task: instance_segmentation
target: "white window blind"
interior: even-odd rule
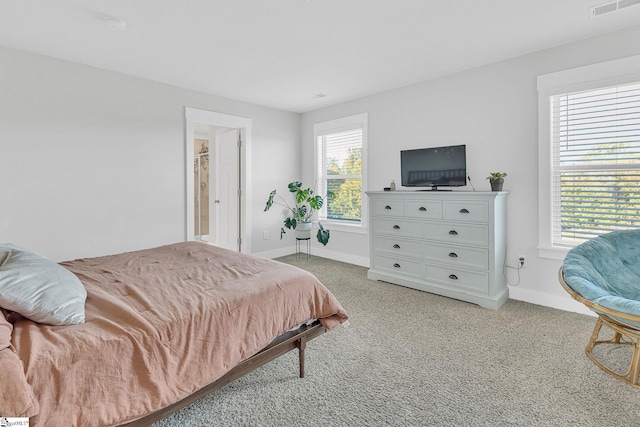
[[[362,190],[363,128],[356,128],[318,136],[317,147],[317,167],[319,188],[320,194],[327,194],[326,202],[320,214],[320,218],[335,221],[342,221],[352,223],[360,223],[362,219]]]
[[[616,230],[640,228],[640,83],[636,83],[551,96],[552,187],[552,243],[557,246],[571,246],[601,234]]]

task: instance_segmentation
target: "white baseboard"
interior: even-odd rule
[[[311,256],[315,255],[321,257],[351,264],[367,267],[369,267],[369,258],[330,250],[325,248],[315,247],[311,247]],[[296,250],[295,246],[291,246],[274,250],[255,253],[253,255],[265,258],[272,259],[293,254],[295,254]]]
[[[290,247],[280,248],[278,249],[267,251],[251,254],[253,255],[269,259],[272,259],[293,254],[295,254],[295,245]]]
[[[592,316],[596,316],[596,314],[580,303],[572,299],[567,295],[567,297],[562,297],[517,287],[509,286],[509,298],[512,299],[553,308]]]
[[[356,265],[365,267],[369,267],[369,257],[364,257],[341,252],[334,251],[324,248],[316,247],[312,247],[311,254],[330,259],[342,262]]]

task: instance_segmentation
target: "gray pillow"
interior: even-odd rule
[[[76,276],[68,270],[42,256],[12,244],[1,244],[0,249],[0,307],[16,312],[29,319],[39,323],[54,325],[68,325],[84,323],[85,319],[85,303],[87,295],[84,286]]]

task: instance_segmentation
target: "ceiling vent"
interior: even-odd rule
[[[591,18],[614,12],[633,6],[640,5],[640,0],[621,0],[619,1],[615,1],[603,4],[590,8],[590,14]]]

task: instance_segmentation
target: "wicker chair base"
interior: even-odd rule
[[[596,365],[609,374],[620,380],[632,385],[640,390],[640,385],[638,384],[640,371],[640,331],[619,323],[605,315],[600,314],[590,340],[585,350],[586,354]],[[629,367],[626,372],[618,372],[610,368],[593,354],[593,348],[599,344],[622,345],[629,345],[633,346],[633,351]],[[598,340],[601,329],[604,324],[612,329],[615,333],[613,338],[606,340]]]
[[[640,389],[639,381],[640,369],[640,328],[634,325],[640,324],[640,316],[634,315],[613,310],[599,305],[587,300],[568,286],[564,278],[564,274],[561,266],[558,273],[558,277],[562,286],[576,301],[580,302],[598,314],[598,319],[589,342],[585,350],[586,354],[596,365],[609,374],[620,380]],[[629,367],[626,372],[621,373],[612,369],[599,359],[593,353],[593,348],[599,344],[620,345],[628,345],[633,346],[633,350]],[[614,338],[607,340],[598,340],[601,329],[604,324],[615,332]],[[628,324],[623,322],[625,321],[631,322]]]

